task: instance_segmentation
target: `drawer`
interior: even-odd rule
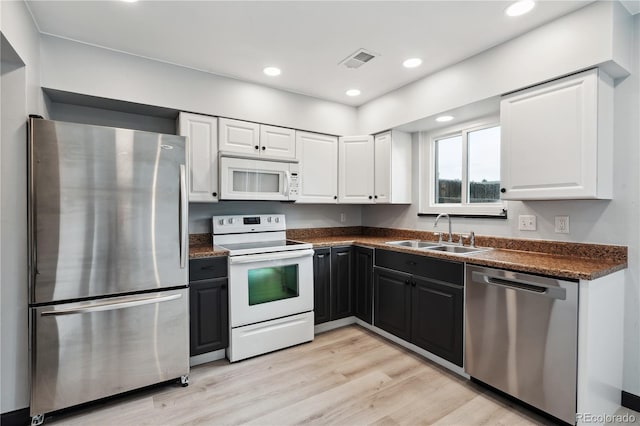
[[[375,258],[375,265],[382,267],[432,279],[463,286],[464,281],[464,263],[434,258],[426,256],[410,254],[380,249],[376,249]]]
[[[194,281],[217,278],[227,277],[228,260],[228,256],[218,256],[220,257],[215,257],[192,259],[189,262],[189,282]]]

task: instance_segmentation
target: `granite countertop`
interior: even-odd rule
[[[316,248],[346,245],[356,245],[415,254],[485,266],[570,279],[593,280],[623,269],[627,268],[627,248],[622,246],[504,238],[481,236],[476,236],[476,246],[481,247],[492,247],[491,250],[463,255],[394,246],[384,244],[389,241],[416,239],[436,241],[435,234],[430,232],[381,228],[354,227],[326,228],[288,230],[286,238],[311,244]],[[210,233],[190,235],[190,258],[195,258],[228,255],[227,251],[221,248],[213,247]]]
[[[314,248],[327,247],[352,244],[369,247],[422,255],[463,262],[475,265],[486,266],[571,279],[592,280],[626,268],[627,262],[598,258],[587,258],[564,255],[504,249],[493,249],[486,251],[462,255],[387,245],[386,241],[402,240],[402,238],[376,237],[354,235],[352,236],[336,236],[308,238],[301,241],[313,244]]]
[[[212,238],[211,234],[191,234],[189,237],[189,259],[200,258],[222,256],[228,255],[228,250],[218,247],[214,247],[212,243]]]

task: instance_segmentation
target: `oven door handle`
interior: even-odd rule
[[[241,264],[257,262],[268,261],[283,260],[296,259],[310,257],[314,255],[314,249],[307,249],[305,250],[297,250],[282,252],[267,253],[235,256],[229,256],[229,264]]]

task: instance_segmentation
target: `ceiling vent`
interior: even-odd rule
[[[356,51],[340,62],[339,65],[343,65],[351,69],[356,69],[360,67],[374,58],[375,57],[380,55],[362,48]]]

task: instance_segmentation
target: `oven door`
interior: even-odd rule
[[[266,200],[289,201],[291,182],[290,163],[252,159],[227,157],[220,157],[220,164],[221,200]]]
[[[301,313],[313,311],[313,249],[258,254],[239,256],[230,256],[229,261],[230,266],[229,275],[230,324],[232,328]]]

